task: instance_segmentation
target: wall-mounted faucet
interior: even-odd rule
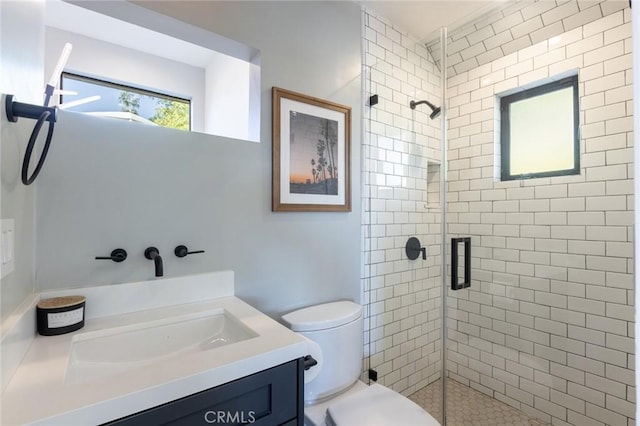
[[[155,267],[155,277],[163,277],[163,264],[162,259],[157,248],[153,247],[148,247],[144,253],[145,258],[149,259],[154,261]]]

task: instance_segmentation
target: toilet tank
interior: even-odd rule
[[[341,391],[346,389],[358,380],[362,369],[363,345],[363,323],[362,306],[349,301],[340,301],[308,307],[286,314],[282,318],[286,325],[294,331],[317,343],[322,351],[322,362],[321,369],[317,377],[305,385],[305,403],[309,404],[319,402],[330,398]]]

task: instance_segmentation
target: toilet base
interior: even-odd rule
[[[366,389],[367,385],[361,381],[359,379],[352,387],[335,397],[320,403],[304,406],[304,426],[326,426],[326,411],[329,406],[330,405],[352,394],[360,391]]]
[[[365,425],[388,426],[392,424],[405,425],[440,426],[440,423],[421,407],[400,394],[379,384],[369,386],[358,380],[350,389],[331,399],[322,403],[314,404],[305,407],[305,425],[312,426],[344,426]]]

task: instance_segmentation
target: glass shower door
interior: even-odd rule
[[[442,334],[441,307],[442,303],[441,252],[441,131],[439,118],[431,119],[432,110],[425,102],[411,107],[411,101],[419,102],[425,100],[435,106],[439,105],[441,97],[441,74],[425,45],[417,42],[387,22],[365,12],[365,31],[369,38],[365,48],[366,65],[364,71],[365,121],[363,151],[363,279],[365,314],[365,381],[376,381],[416,401],[442,422]],[[416,242],[417,246],[407,245],[409,240]]]

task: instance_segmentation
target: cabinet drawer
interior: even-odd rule
[[[259,426],[270,426],[295,424],[303,425],[303,360],[294,360],[289,362],[219,386],[110,422],[104,425],[134,426],[169,425],[229,425],[252,424]]]

